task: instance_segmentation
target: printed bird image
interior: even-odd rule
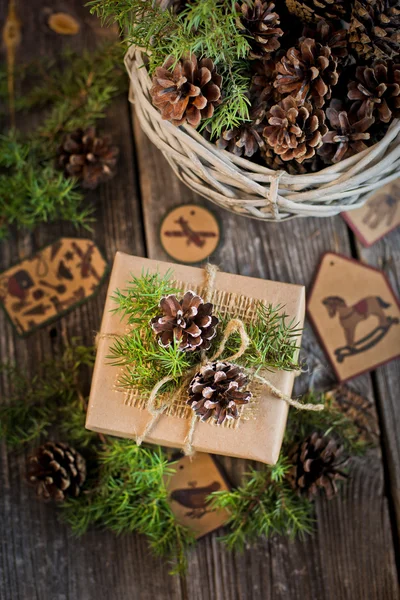
[[[174,489],[170,495],[170,498],[186,508],[192,509],[184,515],[193,519],[197,518],[198,519],[204,516],[208,512],[207,507],[208,503],[207,498],[211,493],[220,489],[221,485],[219,482],[215,481],[207,486],[197,488],[197,481],[188,482],[188,488]]]

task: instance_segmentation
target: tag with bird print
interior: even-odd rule
[[[400,356],[400,306],[387,278],[382,271],[342,255],[327,252],[322,258],[308,302],[308,314],[326,352],[339,381],[345,381]]]
[[[192,457],[183,457],[175,465],[176,473],[166,480],[168,491],[168,499],[172,509],[178,521],[183,525],[194,531],[196,538],[199,538],[222,526],[229,516],[225,510],[214,510],[210,508],[209,496],[212,492],[230,489],[211,455],[204,453],[197,453]]]

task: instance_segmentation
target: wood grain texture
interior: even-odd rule
[[[396,598],[397,585],[392,536],[386,499],[384,495],[382,462],[378,450],[371,452],[370,460],[359,461],[344,494],[330,502],[318,500],[316,515],[316,534],[304,541],[291,542],[279,538],[260,542],[256,548],[246,550],[242,555],[228,552],[216,541],[217,533],[201,541],[191,555],[186,583],[188,597],[196,600],[254,598],[295,599],[299,598],[332,599]],[[351,256],[348,230],[341,218],[295,220],[281,224],[266,224],[235,215],[214,207],[223,227],[223,243],[211,259],[224,271],[302,284],[309,287],[322,254],[330,249]],[[150,258],[167,259],[159,239],[159,224],[164,214],[175,205],[192,202],[207,205],[206,201],[181,184],[159,152],[146,138],[135,120],[135,135],[140,177],[147,249]],[[332,371],[308,324],[304,331],[303,347],[309,358],[312,383],[318,387],[334,383]],[[236,484],[249,463],[242,460],[216,457]],[[352,382],[354,389],[372,398],[371,376],[365,375]],[[295,386],[300,391],[310,383],[310,378],[304,377]],[[367,587],[373,572],[374,586]],[[373,589],[373,595],[366,595],[366,589]],[[385,561],[380,560],[381,553],[385,554]],[[368,519],[359,518],[368,514]]]
[[[171,600],[339,600],[393,599],[397,597],[396,572],[381,459],[378,450],[368,459],[358,462],[344,494],[330,502],[318,501],[315,536],[294,542],[279,538],[264,541],[240,554],[227,552],[217,539],[218,532],[201,540],[190,556],[188,575],[183,579],[167,576],[168,566],[151,555],[145,539],[132,535],[119,537],[94,529],[80,539],[75,539],[67,527],[59,523],[55,509],[36,502],[24,481],[25,456],[7,453],[3,444],[0,455],[0,600],[149,600],[167,598]],[[158,239],[158,225],[165,211],[176,204],[193,201],[207,204],[180,183],[162,157],[137,127],[133,145],[127,101],[125,97],[115,100],[103,128],[112,134],[121,151],[118,177],[89,196],[97,206],[94,233],[77,232],[65,224],[39,227],[34,233],[14,233],[11,239],[0,245],[0,271],[63,235],[79,234],[93,238],[111,261],[117,249],[136,255],[148,254],[151,258],[166,259]],[[222,269],[231,272],[309,285],[322,251],[334,250],[350,255],[349,233],[340,218],[296,220],[282,225],[262,224],[216,209],[223,225],[224,240],[214,259]],[[66,46],[92,48],[108,35],[82,5],[81,0],[31,0],[23,4],[18,3],[23,25],[23,43],[16,58],[20,62],[42,55],[56,55]],[[61,354],[65,337],[81,335],[85,343],[91,343],[100,323],[106,291],[106,284],[97,296],[59,321],[24,340],[17,338],[0,312],[0,360],[13,360],[32,374],[44,356]],[[399,454],[395,433],[399,417],[396,394],[399,376],[390,365],[379,370],[382,381],[379,393],[387,404],[381,423],[384,434],[384,450]],[[303,346],[308,355],[313,385],[321,386],[334,382],[333,375],[312,331],[307,324]],[[73,38],[59,36],[47,28],[46,21],[49,10],[68,12],[81,23],[81,32]],[[233,483],[238,483],[248,464],[245,460],[221,459]],[[354,389],[373,398],[373,389],[369,375],[354,381]],[[390,482],[398,486],[398,463],[393,459],[390,468]],[[33,113],[17,122],[20,127],[31,127],[38,119]],[[298,394],[305,389],[310,380],[304,375],[296,384]],[[8,381],[1,381],[1,400],[7,402]],[[0,3],[0,26],[4,22],[7,6],[5,0]]]

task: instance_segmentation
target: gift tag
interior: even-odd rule
[[[369,247],[388,233],[400,225],[400,178],[381,188],[371,196],[361,208],[354,210],[342,213],[344,219],[360,241],[364,246]]]
[[[205,453],[197,453],[192,457],[183,457],[176,464],[176,473],[166,481],[171,509],[180,523],[195,532],[195,537],[199,538],[222,526],[229,516],[226,510],[211,510],[207,498],[213,491],[228,490],[229,488],[212,456]]]
[[[91,297],[98,289],[105,277],[108,269],[106,262],[96,245],[90,239],[63,238],[46,247],[31,258],[21,262],[0,274],[0,302],[8,317],[19,335],[26,335],[64,314]]]
[[[339,381],[344,381],[378,366],[400,355],[400,310],[398,302],[385,275],[381,271],[352,259],[333,253],[327,253],[322,258],[309,299],[308,308],[310,319],[318,334]]]
[[[166,253],[175,260],[185,264],[199,263],[211,255],[216,249],[220,240],[220,228],[216,217],[210,210],[194,204],[187,204],[176,207],[165,216],[160,229],[160,236],[162,245]]]

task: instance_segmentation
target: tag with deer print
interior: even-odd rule
[[[349,258],[333,253],[326,253],[319,266],[308,304],[308,311],[310,319],[317,332],[339,381],[344,381],[370,370],[400,355],[400,310],[398,301],[384,273],[374,268]]]
[[[192,457],[183,457],[175,465],[176,473],[166,480],[169,495],[168,497],[172,510],[180,523],[194,531],[196,538],[201,537],[223,525],[229,514],[223,510],[211,510],[208,496],[214,491],[228,490],[229,488],[217,465],[211,455],[204,453],[197,453]]]

